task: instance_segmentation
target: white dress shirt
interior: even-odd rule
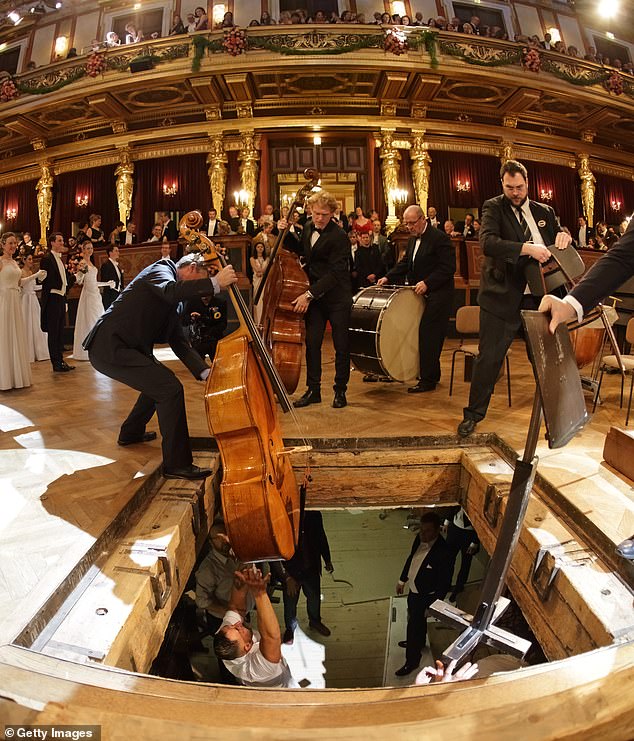
[[[66,294],[67,288],[66,269],[61,258],[60,254],[55,251],[51,251],[51,253],[54,257],[59,271],[61,276],[62,282],[62,289],[51,289],[51,293],[63,296],[67,295]]]

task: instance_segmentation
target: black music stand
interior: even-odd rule
[[[456,628],[462,628],[464,632],[442,653],[443,662],[460,661],[473,651],[481,641],[503,652],[522,658],[530,647],[530,642],[498,628],[495,624],[508,605],[509,600],[501,596],[508,570],[518,542],[534,479],[538,460],[535,454],[543,412],[546,424],[548,444],[551,449],[565,446],[589,420],[577,367],[567,327],[560,324],[553,336],[548,331],[549,318],[546,314],[534,311],[521,311],[529,355],[537,385],[523,457],[516,462],[506,508],[496,545],[482,588],[478,607],[474,617],[441,600],[436,600],[430,607],[427,613]]]

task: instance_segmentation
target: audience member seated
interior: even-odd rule
[[[124,224],[119,220],[115,225],[114,229],[111,232],[108,239],[109,244],[114,245],[120,245],[121,235],[123,231]]]
[[[196,19],[196,23],[195,30],[199,31],[208,30],[208,19],[206,9],[200,6],[199,6],[195,8],[194,14]]]
[[[161,223],[157,223],[152,227],[151,236],[145,241],[152,242],[159,242],[161,241],[168,242],[167,237],[163,237],[163,226]]]
[[[136,26],[132,23],[128,23],[125,27],[126,34],[125,41],[126,44],[136,43],[143,40],[143,34],[142,30],[136,28]]]
[[[195,14],[190,12],[186,14],[186,31],[190,34],[196,32],[196,24],[197,20]]]
[[[456,231],[454,223],[452,220],[446,220],[444,224],[444,229],[445,233],[452,237],[457,237],[461,236],[460,232]]]
[[[113,31],[109,31],[106,35],[105,43],[107,47],[113,47],[121,45],[121,41],[117,33]]]
[[[173,17],[172,26],[169,32],[168,36],[180,35],[186,33],[186,30],[180,15],[174,12]]]

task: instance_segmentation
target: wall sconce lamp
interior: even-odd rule
[[[390,189],[389,194],[389,198],[394,204],[396,216],[402,222],[402,213],[404,208],[408,201],[408,191],[403,189]]]
[[[612,200],[611,203],[611,209],[616,212],[620,211],[622,205],[620,201],[616,200]]]
[[[250,198],[249,197],[249,192],[245,190],[238,191],[234,191],[234,199],[236,206],[240,208],[248,206]]]
[[[549,189],[550,190],[541,189],[540,192],[540,200],[543,201],[551,201],[553,196],[553,192]]]
[[[10,208],[6,210],[6,217],[7,221],[12,221],[16,219],[18,213],[16,208]]]
[[[87,193],[83,195],[77,195],[76,198],[76,202],[77,206],[82,207],[86,207],[89,202]]]
[[[469,192],[471,188],[470,186],[470,182],[465,180],[464,184],[461,180],[458,180],[456,184],[456,190],[459,192]]]
[[[174,182],[170,185],[164,183],[162,188],[163,194],[169,197],[173,197],[177,194],[178,190],[177,183]]]

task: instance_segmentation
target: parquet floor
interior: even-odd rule
[[[119,426],[134,400],[136,393],[96,373],[88,363],[77,363],[77,369],[71,374],[53,374],[48,361],[33,365],[33,387],[0,393],[0,644],[10,642],[52,593],[130,498],[140,478],[157,468],[160,461],[160,442],[123,448],[115,445]],[[331,409],[329,386],[334,371],[330,347],[325,348],[323,403],[296,412],[303,434],[309,437],[433,435],[454,434],[469,388],[459,379],[452,398],[448,396],[449,369],[454,341],[448,341],[442,356],[443,380],[435,392],[412,396],[402,384],[362,383],[360,372],[353,372],[348,395],[349,406],[340,410]],[[604,438],[610,425],[624,425],[625,412],[618,409],[619,378],[608,375],[604,384],[604,403],[586,429],[564,451],[549,451],[543,441],[539,446],[540,472],[560,489],[572,504],[580,509],[616,544],[634,532],[634,498],[631,483],[601,463]],[[512,357],[513,408],[508,409],[505,392],[494,395],[489,414],[477,431],[495,431],[518,451],[523,447],[534,390],[532,373],[520,342]],[[185,385],[191,436],[208,436],[201,383],[195,381],[167,349],[157,352],[179,376]],[[292,437],[299,435],[289,414],[281,420],[285,436]]]

